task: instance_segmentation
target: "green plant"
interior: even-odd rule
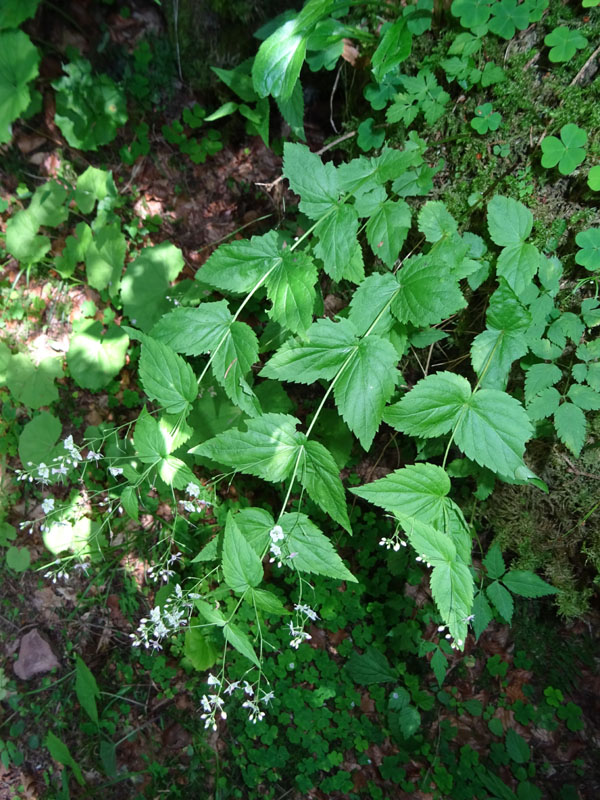
[[[475,116],[471,121],[471,125],[479,134],[484,134],[490,131],[494,131],[499,128],[502,119],[500,114],[493,111],[492,103],[486,103],[475,108]]]
[[[583,161],[586,155],[585,146],[587,139],[587,133],[576,125],[570,123],[562,126],[559,139],[553,136],[545,137],[541,143],[542,155],[541,163],[543,167],[550,168],[558,165],[559,172],[563,175],[571,174]]]
[[[551,48],[548,56],[550,60],[555,63],[560,63],[570,61],[577,51],[586,47],[587,43],[587,38],[577,31],[570,29],[565,26],[559,26],[544,38],[544,43]]]

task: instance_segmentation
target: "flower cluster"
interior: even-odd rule
[[[201,486],[197,483],[189,482],[186,488],[186,493],[191,499],[185,499],[179,501],[184,510],[188,513],[200,513],[205,510],[206,507],[212,505],[207,501],[199,498],[201,490]]]
[[[275,525],[270,531],[270,545],[269,549],[270,555],[269,562],[272,563],[277,562],[277,567],[282,567],[284,559],[290,560],[296,557],[298,554],[294,552],[283,555],[281,546],[277,543],[285,539],[285,533],[280,525]]]
[[[175,593],[168,597],[163,607],[156,606],[151,610],[149,618],[142,618],[136,632],[130,635],[134,647],[143,645],[147,649],[162,650],[161,640],[162,640],[187,624],[194,601],[199,595],[192,593],[184,594],[181,587],[178,583],[175,588]]]
[[[166,563],[162,565],[158,565],[150,566],[147,571],[147,576],[150,580],[157,581],[161,580],[166,583],[175,575],[175,571],[170,567],[175,563],[180,560],[182,553],[180,552],[168,556]]]
[[[393,549],[397,553],[401,547],[407,547],[407,542],[399,537],[397,531],[393,536],[389,538],[383,537],[379,542],[379,546],[385,546],[387,550]]]
[[[265,712],[260,705],[267,705],[274,699],[275,695],[273,691],[264,692],[255,687],[246,680],[229,682],[226,688],[223,688],[221,679],[209,673],[207,685],[217,687],[218,694],[202,695],[201,703],[204,713],[200,714],[205,724],[205,728],[212,727],[213,731],[217,731],[216,718],[217,712],[221,720],[225,720],[227,715],[223,708],[224,702],[220,695],[222,688],[224,694],[231,695],[235,692],[241,692],[246,698],[242,704],[242,708],[248,709],[249,722],[255,724],[265,718]],[[261,697],[258,696],[259,691],[262,691]]]

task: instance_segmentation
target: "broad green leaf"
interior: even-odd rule
[[[483,590],[480,590],[475,596],[472,609],[473,621],[472,621],[474,633],[477,641],[494,617],[491,608]]]
[[[507,283],[517,296],[521,297],[531,285],[541,263],[541,255],[539,251],[533,244],[521,243],[504,247],[498,258],[496,267],[498,276],[505,279]]]
[[[237,593],[243,593],[248,589],[259,585],[263,577],[263,570],[260,558],[240,531],[233,517],[229,511],[225,529],[222,552],[222,564],[224,579],[228,587]]]
[[[353,270],[348,267],[354,255],[357,244],[358,222],[358,216],[354,207],[345,204],[336,206],[334,210],[320,221],[315,228],[315,235],[319,238],[314,248],[315,255],[323,261],[325,272],[338,282],[344,278],[353,280]]]
[[[306,134],[304,128],[304,94],[302,86],[298,78],[289,98],[285,99],[281,98],[276,98],[277,106],[283,118],[287,122],[296,138],[306,141]],[[340,55],[344,44],[340,41]],[[268,147],[268,136],[265,142]],[[337,62],[337,55],[335,59]]]
[[[334,389],[334,396],[337,407],[343,419],[358,438],[365,451],[369,449],[382,418],[384,408],[394,392],[397,379],[396,367],[398,358],[395,348],[388,340],[374,334],[359,341],[355,349],[353,358],[347,363],[336,382]]]
[[[298,19],[292,19],[282,25],[262,43],[254,60],[252,71],[252,80],[254,89],[261,98],[271,95],[275,98],[285,100],[291,97],[302,67],[306,51],[306,36],[299,28]]]
[[[305,440],[303,444],[303,457],[297,477],[306,490],[311,499],[317,504],[347,531],[352,532],[347,511],[344,488],[339,477],[339,471],[335,460],[328,450],[320,443],[312,440]]]
[[[49,405],[58,399],[58,391],[55,385],[55,380],[63,375],[62,360],[58,358],[46,358],[36,366],[27,354],[19,353],[12,356],[7,367],[6,382],[15,399],[27,406],[34,409]]]
[[[84,786],[85,782],[80,768],[78,764],[73,758],[66,744],[51,731],[49,731],[44,740],[44,744],[53,759],[62,765],[70,767],[79,785]]]
[[[312,219],[318,220],[336,205],[339,194],[338,179],[335,166],[330,162],[324,164],[319,156],[311,152],[306,145],[294,143],[285,143],[284,148],[284,160],[283,173],[289,183],[291,190],[301,196],[300,210]]]
[[[5,553],[6,565],[12,570],[18,573],[24,572],[29,568],[31,561],[31,555],[29,551],[26,547],[21,548],[14,546],[10,546]]]
[[[311,324],[316,295],[315,286],[317,279],[317,269],[312,259],[307,253],[285,250],[282,254],[282,258],[279,264],[273,271],[266,280],[267,296],[272,303],[272,307],[269,312],[270,317],[294,333],[305,333]]]
[[[259,375],[281,381],[310,384],[320,379],[332,379],[358,343],[354,326],[347,320],[342,319],[338,323],[328,319],[320,319],[311,325],[306,334],[306,342],[287,341],[264,366]]]
[[[368,646],[363,654],[353,651],[345,666],[346,671],[355,682],[364,685],[368,685],[374,683],[379,683],[392,682],[397,680],[397,675],[390,666],[386,657],[374,647]]]
[[[482,389],[471,396],[458,418],[455,433],[455,442],[467,457],[498,474],[511,478],[523,467],[523,456],[525,444],[532,434],[533,429],[525,410],[517,400],[504,392],[491,389]]]
[[[448,211],[444,203],[440,201],[429,201],[423,207],[419,213],[418,222],[418,228],[424,235],[427,241],[433,243],[457,233],[458,227],[456,221]]]
[[[206,303],[194,308],[177,308],[161,318],[152,331],[152,337],[166,344],[177,352],[189,355],[199,355],[203,353],[212,353],[212,373],[233,402],[250,416],[255,416],[259,411],[258,401],[246,379],[252,365],[258,358],[258,342],[252,329],[244,323],[234,321],[225,300],[213,303]]]
[[[514,608],[514,604],[511,594],[496,580],[491,583],[486,589],[487,596],[504,621],[510,624],[512,620],[512,616]]]
[[[42,0],[4,0],[0,9],[0,30],[15,28],[19,27],[25,20],[34,16],[41,1]]]
[[[86,271],[88,282],[92,287],[100,291],[112,284],[111,295],[115,296],[124,265],[126,250],[126,241],[118,223],[102,226],[87,248],[85,255]]]
[[[168,242],[163,242],[155,246],[144,248],[136,258],[128,265],[121,283],[121,297],[125,313],[129,318],[131,323],[145,332],[149,332],[153,326],[172,306],[166,297],[171,283],[179,274],[185,263],[180,250]]]
[[[41,226],[57,227],[67,219],[68,213],[65,203],[67,196],[67,190],[55,180],[51,180],[46,182],[36,189],[26,213]]]
[[[600,394],[592,388],[576,384],[572,384],[566,396],[577,406],[583,410],[600,410]]]
[[[381,335],[388,332],[393,324],[390,307],[392,299],[399,291],[399,284],[393,275],[388,273],[382,274],[374,273],[364,280],[354,292],[350,305],[349,321],[354,325],[358,336],[363,336],[378,319],[376,326],[371,331]]]
[[[123,508],[129,517],[137,522],[139,519],[139,505],[136,491],[134,487],[128,484],[123,490],[120,497],[120,502]]]
[[[485,557],[482,562],[486,569],[488,577],[493,580],[501,578],[506,571],[506,566],[500,548],[497,544],[493,544],[489,549]]]
[[[558,437],[575,456],[579,456],[585,440],[586,432],[586,421],[585,416],[582,410],[572,402],[565,402],[559,406],[554,415],[554,423]]]
[[[100,697],[100,692],[95,678],[92,672],[79,655],[76,655],[75,671],[76,675],[75,684],[75,692],[80,705],[94,723],[98,724],[98,712],[96,702]]]
[[[448,627],[450,633],[459,649],[463,649],[468,633],[468,626],[467,621],[472,612],[474,588],[472,575],[467,565],[458,560],[454,560],[434,566],[430,578],[430,586],[432,594],[443,620]]]
[[[455,17],[459,17],[462,26],[468,28],[479,28],[485,25],[489,19],[490,15],[490,0],[453,0],[451,7],[451,12]]]
[[[471,349],[471,357],[473,368],[480,378],[482,387],[505,389],[506,384],[511,365],[514,361],[527,353],[528,349],[525,336],[531,322],[531,317],[507,284],[502,280],[499,287],[491,297],[486,317],[487,329],[474,339]]]
[[[396,429],[413,436],[430,437],[448,433],[452,428],[460,411],[468,401],[471,395],[471,386],[464,377],[448,372],[440,372],[420,380],[398,403],[387,408],[384,414],[384,420]]]
[[[494,243],[500,246],[518,245],[525,241],[531,232],[533,224],[533,215],[523,204],[511,198],[495,195],[489,203],[487,209],[488,228],[490,236]]]
[[[557,389],[553,387],[549,387],[544,389],[532,399],[527,405],[527,413],[532,421],[537,421],[552,416],[558,408],[561,400],[561,396]]]
[[[39,224],[29,213],[27,209],[16,213],[6,221],[6,249],[18,261],[27,265],[41,261],[51,247],[50,239],[46,236],[38,235]]]
[[[9,142],[12,134],[11,123],[21,115],[28,107],[31,99],[28,85],[38,74],[38,67],[40,59],[40,54],[27,35],[18,29],[0,33],[0,144]]]
[[[449,564],[457,561],[456,549],[450,537],[442,532],[414,517],[408,517],[403,514],[398,514],[398,518],[409,539],[411,544],[421,559],[432,567]]]
[[[260,668],[260,663],[257,657],[251,642],[249,638],[238,626],[230,622],[222,627],[225,639],[231,646],[243,655],[257,667]]]
[[[528,764],[531,758],[531,751],[529,746],[523,737],[518,734],[513,728],[509,728],[506,733],[506,739],[505,739],[507,755],[517,764]]]
[[[170,414],[187,413],[198,393],[198,387],[194,373],[189,364],[166,345],[147,336],[143,336],[141,354],[139,362],[139,375],[146,394],[150,399],[154,400]]]
[[[241,431],[233,429],[218,435],[212,439],[191,449],[190,453],[209,458],[216,462],[273,482],[278,482],[286,479],[290,475],[298,456],[301,445],[301,435],[295,431],[299,421],[291,416],[279,414],[265,414],[257,418],[246,421],[247,431]]]
[[[393,267],[399,256],[400,251],[411,225],[411,215],[410,208],[406,202],[402,200],[397,201],[387,200],[371,215],[366,227],[367,240],[375,256],[380,258],[389,267]]]
[[[391,308],[392,312],[400,322],[409,322],[420,327],[435,324],[466,306],[466,301],[460,290],[458,281],[450,274],[444,264],[431,262],[427,256],[417,256],[407,260],[397,276],[400,290],[392,302]]]
[[[451,485],[447,473],[440,467],[430,463],[417,463],[398,470],[381,479],[360,487],[350,489],[351,492],[388,511],[402,514],[407,517],[415,517],[424,523],[434,523],[443,515]]]
[[[285,534],[285,538],[282,542],[282,554],[290,557],[290,565],[299,571],[326,576],[335,579],[356,582],[355,578],[344,565],[333,544],[311,521],[304,513],[286,513],[280,518],[279,522]]]
[[[172,486],[178,489],[183,489],[191,482],[195,480],[193,473],[183,461],[171,455],[172,451],[177,447],[176,435],[145,411],[138,419],[134,431],[134,445],[138,456],[141,462],[157,468],[158,474],[167,486]]]
[[[266,590],[258,589],[253,588],[246,596],[246,600],[257,608],[270,614],[281,616],[290,614],[281,601],[274,593]]]
[[[62,278],[67,278],[72,276],[78,264],[82,263],[85,259],[87,250],[92,242],[92,230],[85,222],[79,222],[75,229],[76,236],[68,236],[65,241],[65,247],[61,255],[56,257],[54,263],[54,268]]]
[[[129,342],[129,337],[120,327],[111,322],[106,327],[104,332],[102,322],[87,319],[79,324],[70,341],[70,346],[67,355],[67,362],[71,375],[80,387],[96,391],[104,387],[118,374],[125,363],[125,358]]]
[[[592,167],[589,171],[587,181],[589,188],[593,191],[600,191],[600,164]]]
[[[271,514],[263,509],[257,508],[246,508],[241,510],[234,516],[233,520],[245,538],[253,548],[257,555],[262,557],[270,541],[269,533],[275,523]]]
[[[62,429],[60,421],[51,413],[44,411],[37,415],[25,425],[19,437],[18,454],[24,468],[30,463],[36,465],[42,463],[48,465],[57,454],[56,448]]]
[[[531,366],[527,371],[525,375],[525,399],[528,404],[538,394],[542,391],[556,384],[562,377],[562,370],[555,364],[542,363]]]
[[[255,236],[248,240],[243,240],[221,245],[196,273],[196,279],[202,282],[231,293],[245,294],[253,290],[266,273],[281,262],[283,253],[278,244],[277,232],[273,230],[262,236]]]
[[[213,667],[217,661],[218,655],[217,650],[211,640],[204,635],[200,628],[192,624],[185,632],[183,653],[196,671],[203,672]]]
[[[381,38],[371,60],[371,66],[374,78],[380,84],[385,75],[409,57],[412,45],[412,35],[404,18],[400,17],[394,22],[383,26]]]
[[[526,570],[511,570],[501,579],[506,587],[513,593],[526,598],[534,598],[558,593],[557,589],[546,582],[534,573]]]
[[[107,196],[116,200],[117,196],[117,192],[111,172],[89,166],[77,179],[74,199],[80,211],[84,214],[90,214],[93,210],[96,202],[104,200]]]

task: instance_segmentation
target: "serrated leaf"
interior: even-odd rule
[[[384,414],[384,420],[396,429],[414,436],[422,436],[426,437],[437,436],[447,433],[452,429],[458,413],[471,395],[471,386],[464,377],[448,372],[440,372],[422,379],[397,403],[387,408]]]
[[[348,516],[343,485],[339,477],[339,472],[335,459],[321,443],[306,439],[303,445],[304,453],[298,476],[300,483],[304,486],[312,500],[317,504],[347,531],[352,532]]]
[[[350,311],[348,318],[356,330],[357,336],[362,336],[370,329],[374,322],[378,319],[376,326],[372,328],[372,332],[381,335],[388,332],[394,322],[391,313],[390,307],[392,299],[399,290],[399,286],[394,276],[390,273],[382,274],[374,273],[365,279],[358,287],[354,293],[350,305]]]
[[[533,215],[523,204],[511,198],[495,195],[487,206],[487,214],[488,228],[491,239],[500,246],[518,245],[525,241],[531,232],[533,224]]]
[[[586,432],[586,421],[585,416],[582,410],[574,404],[570,402],[565,402],[554,412],[554,423],[558,437],[575,456],[579,456],[585,440]]]
[[[267,295],[272,304],[269,316],[277,322],[294,333],[305,333],[311,324],[316,295],[315,284],[317,280],[317,269],[312,258],[307,253],[299,252],[292,252],[288,250],[283,252],[281,261],[266,280]]]
[[[302,444],[302,435],[295,431],[299,421],[291,416],[271,413],[246,421],[247,431],[229,430],[191,449],[190,453],[209,458],[216,462],[246,473],[274,482],[282,481],[289,476],[298,457],[299,448]]]
[[[245,294],[253,290],[262,277],[281,262],[283,254],[278,244],[277,231],[273,230],[262,236],[255,236],[248,240],[243,240],[221,245],[209,258],[196,274],[196,279],[202,282],[231,293]]]
[[[120,502],[128,516],[135,521],[139,521],[139,505],[136,491],[133,486],[128,485],[123,490],[120,497]]]
[[[476,595],[473,603],[472,614],[473,618],[472,623],[476,641],[481,635],[493,618],[493,613],[482,589]]]
[[[257,667],[260,668],[260,664],[250,639],[238,626],[230,622],[223,626],[222,630],[226,641],[240,653],[243,655]]]
[[[418,222],[418,228],[424,235],[428,242],[435,243],[456,233],[458,229],[457,222],[448,211],[444,203],[440,201],[429,201],[423,207],[419,213]]]
[[[488,577],[493,580],[497,579],[502,577],[506,571],[506,566],[500,548],[497,544],[493,544],[488,551],[482,562],[486,569]]]
[[[517,297],[521,297],[530,286],[539,268],[542,258],[539,251],[534,245],[526,243],[519,243],[504,247],[497,260],[496,270],[499,277],[504,278]]]
[[[155,400],[170,414],[187,413],[198,393],[198,388],[195,376],[189,364],[166,345],[144,335],[139,363],[139,374],[146,394],[151,400]]]
[[[93,722],[98,724],[98,714],[96,700],[100,698],[100,692],[94,675],[82,659],[76,654],[75,673],[76,673],[75,684],[75,690],[79,703]]]
[[[390,666],[386,657],[375,648],[368,646],[363,654],[354,651],[346,663],[345,668],[352,679],[357,683],[364,685],[368,685],[374,683],[382,683],[395,681],[397,677],[395,673]]]
[[[388,340],[373,335],[360,340],[355,349],[353,358],[347,363],[337,380],[334,389],[334,396],[337,407],[343,419],[358,438],[365,450],[369,449],[380,424],[385,406],[393,394],[397,378],[396,368],[398,357],[395,348]]]
[[[398,258],[401,249],[411,225],[411,215],[410,208],[404,200],[397,201],[387,200],[378,207],[371,215],[366,227],[367,240],[375,256],[380,258],[388,267],[392,267]]]
[[[525,377],[525,399],[527,404],[538,394],[543,390],[552,386],[558,382],[562,377],[562,371],[557,365],[544,363],[531,366],[527,371]]]
[[[600,394],[589,387],[576,384],[572,384],[566,396],[577,406],[583,410],[600,410]]]
[[[509,624],[511,623],[514,606],[513,600],[511,594],[496,580],[489,585],[486,589],[487,596],[502,618]]]
[[[270,540],[269,532],[273,527],[275,523],[271,514],[263,509],[257,508],[247,508],[241,510],[235,515],[234,520],[236,524],[257,555],[262,556]]]
[[[401,17],[394,22],[384,27],[381,38],[371,60],[371,65],[374,78],[380,84],[385,75],[409,57],[411,51],[412,41],[412,35],[407,26],[406,20]]]
[[[527,406],[527,413],[532,421],[536,421],[550,417],[558,408],[560,403],[561,397],[560,393],[553,387],[549,387],[544,389],[529,402]]]
[[[282,555],[291,559],[290,564],[293,568],[304,572],[321,575],[351,582],[357,581],[345,566],[332,543],[311,521],[305,514],[291,512],[281,516],[279,523],[285,534],[285,538],[282,542]]]
[[[290,613],[275,594],[266,590],[252,588],[246,597],[247,601],[253,604],[258,608],[270,614],[275,614],[281,616],[287,615]]]
[[[313,220],[319,219],[336,205],[339,196],[338,179],[335,166],[330,163],[324,164],[319,156],[311,152],[307,146],[295,143],[285,143],[284,148],[284,160],[283,173],[289,183],[291,190],[301,196],[300,210]]]
[[[511,570],[501,579],[506,587],[513,593],[526,598],[534,598],[558,593],[557,589],[532,572],[523,570]]]
[[[458,647],[462,649],[468,634],[467,620],[472,611],[474,587],[471,573],[467,565],[457,560],[434,566],[430,578],[430,587],[434,599],[442,617]]]
[[[357,244],[358,222],[358,215],[354,207],[346,204],[342,204],[337,206],[318,223],[315,229],[315,234],[318,240],[314,248],[315,255],[323,261],[325,272],[338,282],[344,278],[354,280],[354,270],[348,267],[354,256]]]
[[[342,319],[337,322],[327,319],[320,319],[311,325],[306,334],[306,342],[288,341],[281,347],[263,368],[259,374],[263,377],[271,378],[275,380],[309,384],[321,379],[332,379],[358,342],[354,326],[347,320]]]
[[[466,306],[466,301],[460,290],[458,281],[449,273],[445,264],[431,262],[427,256],[417,256],[407,260],[397,275],[397,279],[400,290],[392,302],[391,308],[392,312],[400,322],[410,322],[419,327],[435,324]]]
[[[229,511],[226,524],[222,552],[222,564],[224,579],[228,587],[237,593],[243,593],[250,588],[258,586],[263,579],[263,568],[259,557],[240,531],[231,512]]]

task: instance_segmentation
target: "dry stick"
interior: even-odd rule
[[[326,145],[314,153],[316,155],[321,155],[342,142],[355,136],[358,131],[351,131],[339,137]],[[264,187],[268,192],[283,180],[284,176],[283,174],[270,183],[262,183],[258,182],[254,184],[257,186]]]
[[[596,49],[586,61],[569,85],[569,86],[573,86],[578,83],[581,78],[592,61],[593,61],[600,51],[600,45]]]
[[[338,69],[332,90],[330,96],[329,100],[330,110],[330,123],[333,130],[336,134],[339,132],[334,122],[333,117],[333,102],[334,98],[338,85],[343,64],[342,63]]]

